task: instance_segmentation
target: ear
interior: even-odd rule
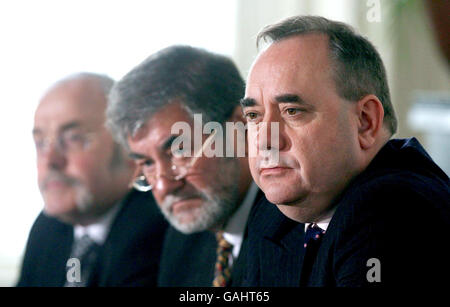
[[[381,132],[383,126],[384,110],[382,105],[380,101],[376,96],[371,94],[363,97],[362,99],[357,102],[358,122],[358,138],[360,145],[362,149],[368,149],[373,146]]]

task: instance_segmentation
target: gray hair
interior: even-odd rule
[[[143,125],[160,109],[175,101],[179,101],[190,114],[200,113],[206,121],[216,121],[223,124],[232,114],[244,94],[245,84],[234,63],[227,57],[189,46],[171,46],[152,55],[132,70],[113,86],[110,95],[109,104],[107,108],[107,125],[118,142],[128,148],[127,140],[128,136],[132,136]]]
[[[388,84],[385,69],[382,60],[375,47],[365,38],[354,31],[352,27],[344,23],[329,20],[325,18],[317,16],[296,16],[285,19],[278,23],[267,26],[261,30],[257,37],[257,44],[258,48],[261,40],[274,43],[286,38],[294,36],[315,33],[319,33],[327,35],[329,39],[330,56],[334,64],[334,79],[339,96],[350,101],[357,101],[369,94],[375,94],[381,102],[384,110],[384,121],[392,135],[397,131],[397,121],[394,109],[391,102]]]

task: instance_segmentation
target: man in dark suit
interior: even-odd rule
[[[36,147],[39,185],[45,204],[44,209],[35,222],[29,236],[18,286],[155,286],[163,240],[167,225],[150,195],[130,190],[130,184],[135,168],[133,161],[127,158],[123,149],[114,141],[104,125],[107,95],[114,82],[109,77],[87,73],[80,73],[66,78],[58,82],[45,93],[36,111],[33,135]]]
[[[258,188],[252,181],[246,157],[245,132],[239,101],[243,94],[244,83],[235,65],[226,57],[188,46],[172,46],[157,52],[131,71],[113,87],[107,113],[108,123],[114,134],[129,150],[142,172],[137,183],[142,189],[151,190],[163,213],[171,225],[165,240],[158,286],[236,286],[241,284],[245,268],[242,258],[246,248],[246,233],[247,217],[258,196]],[[233,139],[237,130],[238,139],[238,143]],[[238,128],[229,130],[230,124]]]
[[[274,203],[283,214],[294,222],[283,220],[260,231],[260,237],[253,241],[254,232],[250,231],[249,244],[259,250],[260,257],[248,257],[249,261],[260,261],[248,266],[253,270],[247,275],[249,283],[271,285],[267,278],[271,266],[285,264],[269,263],[270,259],[275,261],[297,254],[296,280],[289,276],[272,282],[292,285],[331,286],[427,285],[447,276],[449,254],[444,242],[448,241],[450,221],[449,177],[436,165],[415,139],[395,140],[390,138],[396,132],[397,120],[391,103],[385,71],[381,58],[371,43],[344,24],[313,16],[298,16],[264,28],[257,38],[271,42],[254,63],[248,78],[245,97],[241,102],[245,116],[253,128],[249,129],[250,170],[255,181],[263,191],[268,201]],[[261,227],[252,223],[264,223],[266,216],[250,220],[250,229]],[[266,251],[270,240],[275,243],[272,251]],[[298,246],[299,251],[287,251],[291,246]],[[284,270],[291,270],[292,265],[288,263]],[[266,254],[269,259],[260,260]]]
[[[302,248],[304,237],[304,224],[292,220],[283,215],[276,207],[275,205],[269,202],[264,196],[254,207],[249,218],[248,225],[248,232],[247,249],[248,253],[244,261],[247,266],[242,285],[254,287],[295,287],[299,286],[302,262],[304,253]]]

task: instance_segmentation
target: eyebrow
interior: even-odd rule
[[[60,130],[62,131],[66,131],[72,129],[79,128],[81,127],[81,123],[77,121],[75,122],[71,122],[62,126]]]
[[[170,148],[171,148],[173,141],[179,136],[173,135],[169,137],[168,137],[160,147],[160,150],[165,151]],[[131,159],[136,160],[146,159],[150,159],[149,157],[143,154],[132,152],[131,151],[128,155]]]
[[[33,128],[32,133],[33,136],[37,135],[42,134],[42,133],[41,129],[37,128]]]
[[[142,154],[131,152],[128,155],[131,159],[136,160],[147,159],[148,157]]]
[[[310,105],[303,100],[299,95],[295,94],[283,94],[275,97],[275,101],[278,103],[296,103],[306,105]]]
[[[173,135],[168,138],[167,139],[160,147],[160,148],[162,151],[166,151],[167,149],[171,148],[172,144],[174,141],[178,136],[179,135]]]
[[[247,107],[251,107],[256,105],[257,104],[255,99],[251,98],[242,98],[240,101],[240,103],[243,108]]]
[[[309,104],[305,102],[306,101],[299,96],[300,95],[294,94],[283,94],[275,97],[275,102],[278,103],[296,103],[301,104],[307,106],[309,106]],[[257,105],[257,103],[255,99],[251,98],[244,98],[240,100],[240,103],[243,108],[247,107],[251,107]]]
[[[62,126],[59,130],[63,132],[67,131],[68,130],[79,128],[81,127],[81,123],[77,121],[73,121],[75,122],[70,122]],[[32,133],[33,135],[42,134],[42,130],[39,128],[33,128]]]

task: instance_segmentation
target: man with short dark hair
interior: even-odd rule
[[[45,205],[43,212],[37,218],[30,232],[18,286],[155,286],[164,235],[167,225],[152,199],[146,194],[130,190],[130,184],[135,168],[133,161],[128,158],[121,146],[114,141],[104,124],[108,93],[114,81],[106,76],[89,73],[80,73],[64,78],[51,87],[42,98],[36,111],[33,133],[37,156],[38,181]]]
[[[384,66],[378,53],[369,41],[356,33],[348,25],[313,16],[297,16],[267,27],[258,35],[258,40],[268,40],[270,44],[256,59],[249,73],[245,97],[242,104],[246,120],[257,127],[249,136],[249,150],[259,153],[249,159],[252,176],[270,202],[274,203],[287,219],[271,212],[270,204],[260,204],[255,220],[251,218],[249,240],[262,256],[250,257],[248,280],[249,285],[270,285],[281,283],[286,285],[341,286],[394,285],[398,283],[425,284],[438,277],[446,266],[448,254],[443,247],[448,237],[450,224],[449,183],[447,175],[434,163],[416,139],[398,140],[390,138],[396,131],[397,122],[390,98]],[[296,272],[279,276],[269,273],[274,263],[286,258],[292,259],[285,268],[281,262],[276,270]],[[277,122],[277,130],[271,126]]]
[[[241,142],[234,142],[235,130],[228,130],[229,125],[244,128],[239,100],[243,96],[245,85],[236,67],[230,59],[204,50],[187,46],[172,46],[155,53],[131,71],[113,87],[107,113],[109,126],[118,140],[127,148],[142,172],[136,184],[139,189],[151,190],[163,213],[172,226],[166,236],[159,277],[159,286],[232,286],[240,285],[245,267],[241,256],[245,247],[247,217],[258,196],[258,187],[252,182],[245,151],[245,131],[241,128]],[[244,152],[238,153],[241,146]]]

